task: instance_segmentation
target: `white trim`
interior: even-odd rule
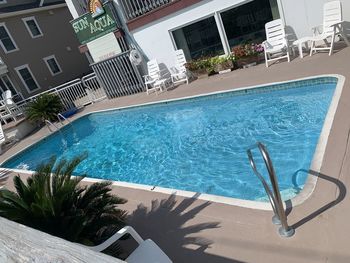
[[[30,16],[32,17],[28,17],[22,18],[22,20],[24,23],[28,31],[32,38],[36,38],[44,36],[43,35],[43,33],[35,17],[36,16]],[[40,33],[39,35],[34,36],[33,33],[30,28],[28,24],[26,23],[29,21],[34,21],[34,22]]]
[[[55,56],[56,55],[52,55],[45,57],[42,59],[46,62],[45,63],[47,66],[52,76],[58,75],[59,74],[63,72],[61,67],[58,62]],[[54,59],[55,62],[59,69],[59,72],[54,73],[51,68],[48,62],[48,60],[52,60],[50,59]]]
[[[28,64],[26,64],[24,65],[19,66],[13,69],[17,70],[16,71],[18,75],[25,87],[28,93],[32,93],[40,89],[40,87],[37,81]],[[38,88],[33,90],[30,90],[27,85],[25,81],[19,71],[20,70],[25,68],[27,68],[31,75]]]
[[[4,45],[2,41],[0,39],[0,44],[6,54],[8,54],[19,50],[18,46],[17,45],[9,31],[5,23],[6,22],[2,22],[1,24],[0,22],[0,27],[4,27],[12,42],[15,47],[16,48],[10,51],[7,50]]]

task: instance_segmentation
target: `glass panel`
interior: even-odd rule
[[[14,88],[11,82],[8,77],[8,75],[7,77],[6,75],[2,77],[3,82],[6,84],[7,88],[11,91],[13,95],[16,95],[17,93],[16,89]]]
[[[54,58],[50,58],[52,59],[47,60],[47,62],[53,74],[59,73],[60,71],[60,69],[55,59]]]
[[[32,91],[36,89],[38,89],[38,87],[31,74],[27,67],[22,69],[20,69],[19,72],[27,86],[30,91]]]
[[[29,28],[32,33],[33,36],[37,36],[41,35],[41,32],[38,27],[35,21],[36,20],[30,20],[26,21],[26,22]]]
[[[6,30],[4,26],[0,26],[0,39],[2,42],[6,50],[9,51],[15,50],[16,48],[9,35]]]
[[[222,13],[221,16],[224,26],[227,37],[231,48],[240,44],[247,42],[251,42],[260,43],[266,39],[265,32],[265,24],[268,22],[278,18],[278,9],[276,9],[276,0],[256,0],[229,10]],[[274,14],[272,14],[272,6],[273,8]]]
[[[178,49],[183,49],[187,60],[196,59],[205,56],[211,56],[220,55],[224,54],[222,43],[214,17],[210,17],[195,23],[173,31],[173,35],[176,45]]]
[[[0,79],[0,92],[1,92],[0,96],[0,100],[2,100],[2,93],[7,90],[7,88],[5,84],[1,78]]]

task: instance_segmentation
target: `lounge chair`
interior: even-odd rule
[[[97,246],[92,247],[86,246],[88,248],[97,252],[101,252],[110,246],[126,234],[130,234],[135,240],[139,245],[129,256],[124,262],[131,263],[141,263],[145,262],[154,263],[170,263],[172,262],[164,252],[150,239],[144,240],[141,237],[132,227],[126,226],[120,230],[111,237],[101,244]]]
[[[15,120],[16,122],[16,116],[18,116],[22,115],[22,112],[14,101],[13,98],[12,92],[9,90],[7,90],[2,93],[2,97],[5,105],[7,108],[9,112],[13,117]]]
[[[0,154],[2,154],[2,146],[6,141],[5,135],[3,131],[1,123],[0,124]]]
[[[184,53],[182,49],[175,51],[175,66],[170,69],[171,71],[171,79],[174,84],[185,82],[188,84],[189,82],[187,69],[186,69],[185,65],[187,62]]]
[[[8,108],[4,102],[5,101],[0,101],[0,120],[6,124],[7,124],[9,119],[15,121],[17,121],[15,114],[12,113]]]
[[[279,60],[285,58],[290,62],[290,52],[287,38],[286,37],[284,25],[282,19],[278,19],[272,21],[265,24],[266,38],[268,39],[262,43],[264,47],[265,55],[265,59],[266,67],[270,66],[269,65],[269,61],[274,61]]]
[[[342,23],[342,16],[341,1],[331,1],[333,2],[328,2],[324,4],[323,9],[323,25],[313,28],[313,37],[310,38],[311,44],[310,56],[312,56],[314,52],[316,52],[319,50],[329,50],[329,55],[331,55],[333,51],[335,36],[338,34],[340,34],[342,29],[340,28]],[[317,45],[316,43],[321,41],[325,41],[326,47]],[[319,31],[320,27],[322,27],[322,32]],[[329,45],[328,40],[331,40]]]
[[[157,90],[162,90],[163,87],[162,82],[165,83],[165,79],[161,79],[161,72],[158,64],[156,59],[154,59],[147,62],[148,75],[143,76],[145,82],[144,82],[147,94],[148,95],[150,91],[154,90],[158,95]]]

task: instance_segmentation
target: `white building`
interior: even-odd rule
[[[218,54],[228,54],[233,47],[246,41],[261,42],[265,39],[264,23],[280,17],[285,23],[287,32],[291,40],[312,34],[311,28],[318,25],[322,24],[323,12],[323,4],[328,0],[159,0],[113,0],[117,11],[124,25],[124,30],[149,59],[156,58],[159,63],[163,63],[168,67],[173,66],[172,50],[183,49],[188,60],[207,55]],[[87,10],[86,5],[87,0],[66,0],[72,14],[75,19]],[[350,21],[350,0],[342,0],[343,20]]]

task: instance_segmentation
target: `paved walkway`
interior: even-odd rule
[[[289,221],[296,229],[296,234],[288,239],[279,237],[276,227],[271,224],[271,212],[251,209],[197,200],[195,195],[192,199],[121,187],[116,187],[112,190],[129,201],[123,207],[130,212],[129,223],[134,226],[144,238],[151,238],[176,262],[326,262],[350,262],[350,216],[350,199],[346,192],[350,184],[349,174],[350,170],[349,138],[350,124],[350,48],[345,48],[331,56],[320,54],[302,59],[297,58],[290,63],[281,63],[267,68],[263,65],[222,75],[196,81],[187,86],[183,85],[158,96],[142,94],[97,103],[85,109],[80,115],[90,111],[198,94],[213,91],[305,77],[322,74],[341,74],[347,78],[334,120],[318,182],[315,191],[307,201],[291,210],[289,216]],[[43,128],[7,151],[0,159],[3,160],[20,149],[47,134],[47,130]],[[11,187],[10,179],[7,187]]]

